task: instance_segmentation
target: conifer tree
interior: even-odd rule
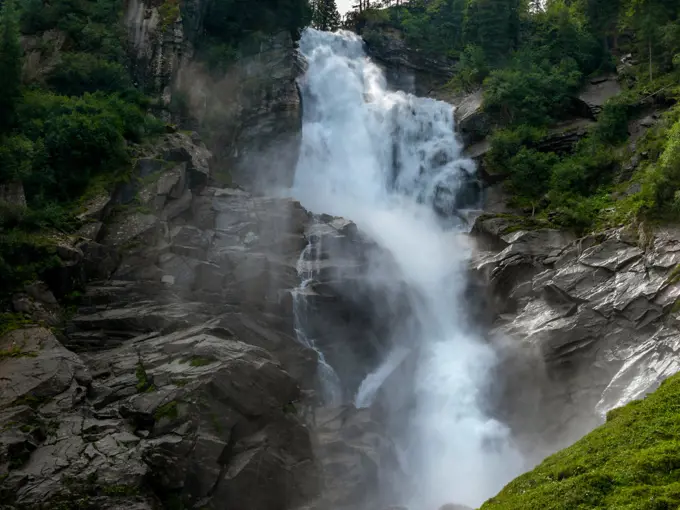
[[[13,0],[6,0],[0,10],[0,133],[6,132],[13,124],[16,104],[20,96],[21,76],[21,49],[19,39],[19,31],[17,11]]]
[[[328,31],[335,31],[341,26],[341,17],[337,8],[335,0],[315,0],[311,3],[313,8],[312,23],[313,27],[319,30]]]
[[[497,62],[512,49],[516,47],[517,40],[519,33],[519,0],[471,0],[468,5],[465,19],[464,34],[465,43],[475,45],[483,49],[486,56],[490,62]]]

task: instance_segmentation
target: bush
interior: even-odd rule
[[[527,125],[521,125],[513,129],[506,129],[494,132],[490,138],[490,149],[485,158],[485,165],[493,173],[505,174],[509,173],[507,168],[508,162],[524,147],[531,148],[546,134],[543,130]]]
[[[33,92],[28,94],[19,109],[22,121],[21,127],[27,138],[33,141],[33,162],[31,174],[25,178],[24,182],[28,199],[37,202],[53,200],[64,201],[73,200],[83,191],[92,177],[99,173],[109,172],[126,165],[128,161],[127,140],[138,141],[158,131],[161,124],[147,115],[136,105],[125,101],[118,96],[99,93],[93,94],[86,93],[82,98],[71,98],[47,93]]]
[[[29,139],[21,135],[6,137],[0,141],[0,182],[6,182],[27,177],[30,173],[34,158],[34,145]]]
[[[48,83],[57,93],[69,96],[78,96],[88,92],[119,92],[131,87],[131,80],[124,67],[117,63],[103,60],[89,53],[73,53],[64,55],[62,60],[48,77]]]
[[[621,95],[608,100],[605,104],[598,118],[598,122],[594,131],[594,135],[600,143],[613,144],[617,144],[625,140],[628,136],[628,122],[635,99],[626,95]]]
[[[518,153],[509,160],[508,169],[510,184],[515,194],[515,198],[518,203],[525,203],[535,209],[539,201],[549,190],[553,168],[557,164],[558,158],[554,153],[542,153],[535,150],[522,147]]]
[[[558,66],[551,66],[546,62],[536,64],[529,53],[517,57],[512,67],[505,69],[493,71],[484,83],[484,110],[498,117],[503,124],[514,125],[526,123],[535,126],[543,126],[559,119],[568,111],[572,103],[572,96],[579,88],[581,81],[581,74],[574,59],[563,59]]]
[[[455,88],[470,92],[480,85],[489,74],[489,69],[483,49],[480,46],[468,45],[462,53],[459,61],[456,67],[456,72],[451,82]]]
[[[600,186],[607,184],[611,181],[617,160],[611,148],[597,143],[594,139],[584,139],[577,147],[575,154],[564,158],[554,169],[552,177],[551,188],[554,192],[553,199],[557,199],[558,195],[580,195],[584,197],[596,192]]]

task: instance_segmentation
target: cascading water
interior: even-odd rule
[[[312,349],[318,354],[318,377],[323,404],[329,406],[336,406],[342,403],[342,392],[339,379],[332,367],[327,363],[323,352],[316,347],[315,342],[305,331],[309,312],[306,294],[309,287],[314,280],[320,268],[320,256],[321,246],[315,245],[311,239],[301,254],[297,264],[297,271],[300,278],[300,285],[293,291],[295,328],[298,341],[307,347]]]
[[[328,33],[307,29],[299,47],[309,66],[300,84],[304,111],[301,153],[292,194],[314,213],[326,213],[350,219],[394,260],[397,270],[390,276],[395,288],[407,292],[412,314],[408,334],[394,341],[395,349],[409,348],[412,356],[418,356],[412,391],[414,404],[405,431],[397,439],[411,483],[406,494],[395,495],[396,503],[407,505],[410,510],[434,510],[450,502],[477,506],[522,470],[522,460],[512,446],[507,427],[485,414],[483,396],[489,371],[495,361],[493,350],[468,327],[462,295],[466,284],[466,273],[470,252],[459,213],[464,198],[460,192],[474,170],[473,162],[461,156],[461,146],[455,137],[452,107],[446,103],[387,90],[382,72],[366,57],[360,37],[348,32]],[[402,351],[393,351],[359,389],[356,404],[369,406],[379,387],[395,367]],[[390,285],[382,275],[380,285]]]

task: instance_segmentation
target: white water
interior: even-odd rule
[[[305,346],[314,350],[318,356],[318,377],[321,393],[321,399],[325,405],[333,407],[342,404],[342,391],[340,381],[333,368],[328,364],[322,351],[316,347],[314,339],[308,336],[305,330],[308,313],[308,303],[305,295],[309,286],[314,280],[320,268],[320,263],[318,255],[320,251],[320,246],[314,251],[311,240],[298,258],[297,271],[301,282],[298,288],[294,290],[293,295],[294,301],[293,305],[296,335],[299,342]]]
[[[354,403],[356,408],[367,408],[372,405],[377,394],[382,385],[406,357],[410,353],[406,348],[395,348],[380,366],[366,377],[360,386],[355,397]]]
[[[461,156],[461,146],[455,137],[452,107],[445,103],[387,90],[382,72],[365,56],[361,39],[347,31],[333,34],[306,29],[299,47],[309,66],[301,83],[304,110],[302,146],[293,193],[310,211],[341,216],[354,221],[360,229],[391,255],[399,269],[386,280],[381,274],[380,285],[394,285],[394,290],[407,288],[414,316],[415,332],[409,330],[410,349],[419,356],[415,384],[416,406],[409,423],[407,437],[399,438],[412,488],[395,503],[407,505],[410,510],[436,510],[446,502],[478,506],[522,470],[522,460],[512,446],[508,428],[485,414],[482,394],[495,359],[493,350],[468,328],[462,299],[470,250],[460,226],[435,214],[434,209],[453,212],[455,195],[467,173],[474,171],[474,164]],[[393,353],[362,385],[355,403],[367,406],[392,369],[398,354]]]

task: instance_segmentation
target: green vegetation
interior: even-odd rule
[[[671,0],[551,0],[540,2],[529,0],[414,0],[408,3],[388,2],[389,8],[366,8],[347,17],[347,25],[363,33],[370,44],[381,45],[386,28],[398,28],[408,43],[429,56],[454,63],[456,72],[448,87],[457,93],[483,89],[483,109],[491,122],[491,149],[483,162],[493,175],[504,176],[515,206],[530,215],[579,232],[639,220],[664,221],[677,218],[680,211],[680,109],[671,109],[655,129],[649,130],[633,149],[628,144],[629,120],[643,116],[655,107],[668,109],[680,96],[680,4]],[[607,102],[585,137],[574,148],[555,153],[544,143],[552,125],[589,115],[575,99],[587,80],[612,72],[625,54],[632,54],[619,74],[625,91]],[[620,178],[624,166],[636,153],[641,162],[631,180],[639,186],[630,193],[631,181]]]
[[[5,313],[0,313],[0,338],[6,334],[18,329],[20,329],[33,324],[35,323],[23,314]]]
[[[214,362],[214,359],[202,357],[195,356],[188,361],[191,366],[194,367],[200,367],[208,365]]]
[[[147,393],[152,392],[156,390],[153,380],[147,373],[145,368],[141,361],[139,361],[135,373],[137,381],[136,388],[138,393]]]
[[[0,350],[0,361],[11,358],[31,357],[35,357],[38,355],[37,352],[31,351],[26,351],[22,350],[22,348],[18,346],[15,346],[11,348],[4,350]]]
[[[39,0],[19,3],[13,0],[2,3],[0,14],[0,88],[3,92],[0,102],[0,186],[12,186],[25,192],[25,206],[21,201],[0,204],[0,284],[3,294],[61,264],[55,249],[59,235],[72,232],[79,226],[75,213],[79,199],[93,180],[103,177],[111,184],[130,173],[132,146],[161,131],[162,124],[146,113],[149,102],[133,86],[129,73],[119,4],[111,0],[75,3],[70,0],[59,0],[46,4]],[[18,44],[21,36],[27,44]]]
[[[483,505],[482,510],[514,510],[622,509],[641,510],[674,509],[680,505],[680,376],[674,376],[663,383],[657,391],[646,398],[610,412],[607,417],[607,423],[591,433],[572,446],[550,457],[534,470],[514,480],[497,496]]]
[[[156,421],[160,421],[161,419],[166,418],[170,420],[176,420],[179,416],[178,404],[176,401],[172,401],[158,407],[154,413],[154,417]]]
[[[259,49],[259,41],[263,36],[283,31],[289,32],[296,40],[302,28],[311,22],[312,9],[308,0],[216,0],[208,4],[208,10],[204,18],[203,32],[197,41],[195,41],[199,58],[208,64],[210,70],[223,73],[232,62],[242,55],[247,55]]]
[[[313,27],[325,31],[336,31],[340,26],[341,22],[341,18],[337,8],[335,0],[311,0],[312,16],[311,22]]]
[[[131,498],[140,495],[140,491],[139,487],[131,485],[109,485],[99,482],[97,473],[93,473],[84,478],[66,477],[62,478],[62,490],[57,496],[51,499],[48,504],[50,509],[59,510],[96,510],[101,508],[101,496],[106,496],[109,498],[121,498],[119,499]],[[125,504],[121,500],[120,504]]]

